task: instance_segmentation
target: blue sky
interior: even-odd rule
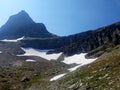
[[[32,18],[35,22],[43,22],[46,26],[48,30],[49,31],[53,33],[61,36],[73,34],[81,32],[88,30],[91,30],[104,26],[120,21],[120,0],[1,0],[0,3],[0,26],[1,26],[8,20],[9,16],[10,16],[19,12],[22,10],[25,10]]]

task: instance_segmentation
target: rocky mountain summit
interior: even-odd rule
[[[25,11],[22,11],[17,14],[12,16],[8,19],[8,20],[5,25],[3,25],[0,29],[0,39],[16,39],[22,37],[34,37],[38,38],[36,37],[40,38],[53,37],[54,37],[56,36],[48,32],[44,24],[42,23],[35,23]]]

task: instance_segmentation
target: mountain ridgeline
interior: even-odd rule
[[[91,55],[95,53],[97,51],[91,51],[97,49],[98,51],[101,50],[107,50],[111,47],[113,47],[119,44],[120,44],[120,24],[119,22],[102,28],[100,28],[96,30],[92,30],[76,34],[68,36],[60,37],[49,32],[47,30],[44,24],[42,23],[35,23],[29,16],[25,11],[22,11],[17,14],[10,17],[6,24],[1,27],[0,30],[0,39],[16,39],[22,37],[24,37],[24,39],[18,42],[21,47],[30,47],[40,49],[54,49],[54,51],[50,51],[49,53],[56,52],[63,52],[67,55],[71,55],[84,52],[84,53],[87,52],[91,53],[88,55]],[[96,55],[98,56],[102,54],[104,52],[100,52]]]
[[[49,38],[43,39],[27,39],[21,40],[21,45],[24,47],[30,47],[42,49],[56,49],[53,51],[51,51],[51,53],[54,52],[63,52],[67,55],[71,55],[81,53],[86,53],[86,52],[88,53],[93,50],[97,49],[98,51],[107,50],[110,48],[111,48],[119,44],[120,44],[120,23],[115,23],[115,24],[95,30],[88,31],[81,33],[77,34],[64,37],[51,38],[50,40]],[[97,56],[101,55],[104,52],[100,52]],[[97,52],[96,50],[96,52],[92,52],[91,54],[93,54]]]

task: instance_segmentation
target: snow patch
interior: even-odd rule
[[[25,51],[25,54],[21,55],[16,55],[19,56],[38,56],[48,60],[57,60],[60,56],[62,53],[52,54],[48,54],[46,53],[50,50],[42,50],[31,48],[23,48],[21,49]]]
[[[23,37],[20,38],[11,40],[5,39],[4,39],[0,41],[9,42],[17,42],[25,38]]]
[[[62,74],[60,74],[56,76],[54,76],[54,77],[50,79],[50,81],[54,81],[59,79],[66,75],[66,73]]]
[[[82,53],[80,54],[76,54],[72,56],[66,57],[65,57],[64,61],[61,62],[64,62],[66,64],[75,64],[73,63],[78,64],[85,65],[90,63],[96,60],[97,59],[86,59],[85,56],[87,53]]]
[[[26,62],[37,62],[35,60],[27,59]]]
[[[72,72],[79,68],[81,65],[82,64],[78,65],[72,68],[68,69],[71,73]]]
[[[91,59],[86,59],[85,56],[87,53],[82,53],[80,54],[76,54],[72,56],[66,57],[65,57],[64,61],[61,62],[64,62],[66,64],[78,64],[78,65],[72,68],[68,69],[70,72],[74,71],[80,67],[91,63],[95,61],[97,58]]]

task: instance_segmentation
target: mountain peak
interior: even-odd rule
[[[47,31],[47,30],[44,24],[40,23],[35,23],[26,11],[23,10],[18,13],[14,15],[10,16],[10,17],[5,25],[2,26],[0,30],[0,36],[1,36],[0,38],[10,39],[11,38],[13,39],[23,37],[23,36],[26,37],[41,37],[39,38],[44,37],[44,38],[49,37],[53,37],[53,35]]]
[[[12,23],[14,20],[14,24],[21,23],[21,24],[25,24],[34,23],[34,22],[27,12],[26,12],[23,10],[21,11],[17,14],[11,16],[8,21],[7,23]]]
[[[26,14],[28,13],[24,10],[22,10],[18,13]]]
[[[27,17],[32,20],[28,13],[26,11],[22,10],[17,14],[12,16],[16,16],[24,18]]]

